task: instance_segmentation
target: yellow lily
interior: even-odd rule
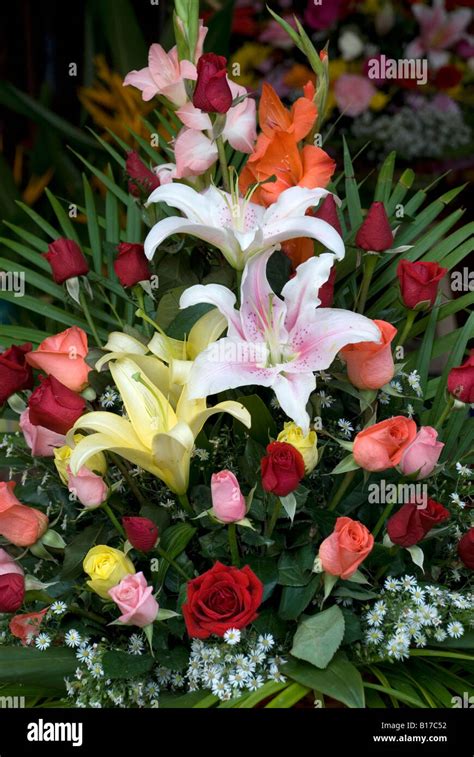
[[[128,418],[106,411],[93,412],[80,417],[68,434],[68,442],[79,429],[95,432],[81,440],[72,453],[70,463],[71,470],[76,473],[92,455],[108,450],[117,454],[160,478],[173,492],[180,496],[185,494],[188,488],[190,462],[196,438],[208,418],[215,413],[227,412],[249,428],[252,420],[249,413],[239,402],[225,401],[207,409],[206,399],[188,400],[188,386],[178,387],[171,385],[171,370],[155,357],[135,354],[110,360],[110,371],[123,401]]]

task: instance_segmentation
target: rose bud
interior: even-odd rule
[[[424,303],[423,309],[430,309],[435,303],[438,291],[439,283],[448,270],[432,262],[413,262],[403,259],[399,263],[397,269],[397,276],[399,281],[401,296],[405,307],[412,309],[421,309],[421,304]]]
[[[136,151],[130,151],[127,156],[125,169],[129,178],[128,189],[133,196],[137,197],[141,194],[149,194],[155,189],[160,186],[160,181],[157,175],[147,167],[141,159]]]
[[[49,521],[47,516],[42,512],[32,507],[22,504],[14,494],[15,482],[11,481],[7,483],[0,481],[0,535],[7,539],[12,544],[19,547],[28,547],[34,544],[47,530]]]
[[[0,547],[0,576],[6,574],[17,574],[23,577],[24,572],[20,564],[9,555],[7,551]]]
[[[471,350],[468,358],[462,365],[451,369],[448,376],[447,385],[448,391],[457,399],[465,403],[470,404],[474,402],[474,350]]]
[[[20,390],[29,389],[33,388],[33,373],[31,367],[27,364],[25,356],[33,348],[29,342],[21,345],[13,345],[0,355],[0,405],[2,405],[11,395]]]
[[[382,471],[396,466],[400,461],[404,451],[417,435],[416,422],[403,416],[397,416],[367,427],[357,434],[354,441],[353,454],[356,463],[362,468],[368,471]]]
[[[64,446],[66,440],[65,435],[54,432],[49,429],[39,425],[32,424],[29,418],[29,410],[28,408],[20,415],[19,425],[27,444],[31,451],[32,456],[36,456],[53,457],[55,448]]]
[[[40,376],[40,384],[29,397],[29,419],[32,424],[45,427],[59,434],[66,434],[80,416],[85,412],[86,404],[84,398],[69,389],[53,376],[44,377]]]
[[[22,605],[25,593],[25,584],[24,577],[16,573],[0,574],[0,613],[11,613],[17,611]]]
[[[211,480],[212,514],[219,520],[224,523],[233,523],[241,520],[245,517],[246,511],[246,504],[244,496],[242,495],[238,481],[234,474],[228,470],[224,470],[217,473],[212,474]]]
[[[269,444],[266,449],[267,454],[261,461],[261,465],[262,485],[265,491],[271,492],[278,496],[285,496],[296,489],[301,480],[305,474],[305,464],[302,455],[291,444],[276,441]]]
[[[328,280],[318,289],[317,296],[320,301],[320,307],[325,308],[332,307],[334,296],[334,289],[336,277],[336,269],[333,265]]]
[[[227,78],[227,62],[225,57],[211,53],[201,55],[197,63],[197,80],[193,98],[193,105],[197,108],[208,113],[226,113],[231,107],[233,98]]]
[[[380,343],[372,342],[364,342],[348,345],[341,350],[339,354],[346,363],[348,378],[352,385],[362,390],[373,389],[379,389],[390,381],[393,377],[395,369],[391,349],[391,343],[397,333],[397,329],[388,322],[374,319],[373,323],[379,328],[382,338]]]
[[[417,480],[425,478],[431,474],[435,467],[444,446],[444,443],[437,441],[438,433],[433,427],[425,426],[420,428],[416,437],[405,449],[400,461],[400,469],[404,475],[410,475],[418,471]]]
[[[315,213],[311,214],[315,217],[328,223],[342,236],[343,234],[337,210],[337,206],[333,194],[329,193],[323,200]]]
[[[81,392],[87,384],[87,378],[91,368],[85,361],[88,351],[88,341],[86,333],[79,327],[73,326],[61,332],[46,338],[35,351],[28,353],[26,359],[30,365],[51,375],[74,392]]]
[[[459,557],[467,568],[474,570],[474,527],[471,527],[462,537],[459,542],[457,549]]]
[[[54,281],[58,284],[61,284],[67,280],[82,275],[86,275],[89,271],[88,263],[79,246],[75,241],[65,238],[59,238],[48,245],[48,252],[42,255],[49,263],[51,267]]]
[[[393,243],[393,234],[388,219],[383,202],[373,202],[356,236],[356,245],[361,249],[372,252],[383,252],[391,248]]]
[[[47,607],[38,612],[32,612],[24,614],[16,615],[12,618],[9,624],[9,629],[12,635],[17,638],[20,639],[23,645],[27,645],[31,643],[32,639],[39,634],[42,621],[49,608]]]
[[[318,461],[317,436],[316,432],[312,430],[305,436],[301,428],[293,422],[286,422],[283,429],[279,434],[277,438],[277,442],[284,442],[291,445],[302,455],[306,474],[310,473],[316,466]]]
[[[135,285],[142,281],[149,280],[151,276],[151,272],[148,261],[144,253],[144,245],[132,243],[120,243],[118,246],[118,256],[113,263],[115,272],[119,280],[123,287],[130,287]]]
[[[127,625],[134,625],[142,628],[153,623],[158,614],[159,606],[153,594],[153,587],[148,585],[143,573],[138,571],[138,573],[126,576],[121,580],[119,584],[109,590],[108,593],[113,600],[118,606],[122,614],[119,618],[120,623]]]
[[[72,474],[68,467],[68,490],[76,496],[78,501],[87,509],[93,509],[101,505],[108,498],[108,488],[102,477],[96,474],[84,465],[79,470],[76,475]]]
[[[205,639],[213,634],[222,637],[229,628],[243,629],[258,617],[257,611],[262,601],[263,584],[247,564],[244,568],[229,567],[217,562],[210,570],[188,582],[186,602],[182,606],[182,612],[189,636],[193,638]]]
[[[148,552],[153,549],[157,541],[159,533],[158,528],[155,523],[146,517],[132,516],[127,516],[122,518],[122,524],[125,530],[127,538],[134,548],[143,552]]]
[[[347,517],[339,517],[336,521],[334,532],[321,543],[319,550],[319,556],[324,571],[332,575],[337,576],[344,580],[352,576],[374,547],[374,538],[364,524]]]
[[[389,519],[387,523],[387,532],[390,538],[393,543],[403,547],[409,547],[414,545],[421,541],[432,528],[441,523],[450,517],[449,511],[442,505],[432,499],[428,499],[426,507],[421,506],[414,502],[405,504],[393,515]]]

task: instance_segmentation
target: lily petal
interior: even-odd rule
[[[145,206],[155,202],[163,202],[172,207],[181,211],[189,220],[204,224],[209,222],[209,210],[203,194],[184,184],[176,183],[171,183],[156,188],[149,196]]]
[[[310,418],[306,410],[306,405],[309,399],[310,394],[316,387],[316,379],[312,373],[299,373],[295,374],[280,374],[276,377],[272,387],[283,411],[303,430],[305,436],[309,431]]]
[[[285,303],[274,293],[267,279],[266,270],[268,261],[272,254],[273,250],[268,250],[253,257],[247,264],[242,275],[241,288],[241,307],[240,312],[242,327],[246,339],[250,342],[260,342],[265,341],[265,329],[271,327],[272,320],[283,324],[286,313]],[[282,334],[282,339],[286,336]]]
[[[328,190],[321,188],[310,189],[298,186],[293,186],[281,193],[276,201],[266,210],[264,218],[264,226],[297,216],[302,217],[310,207],[317,206],[321,199],[329,194]]]
[[[307,309],[309,309],[308,317],[310,318],[316,306],[321,303],[317,295],[319,289],[329,278],[334,260],[334,255],[327,253],[323,253],[318,257],[314,257],[299,265],[296,269],[296,275],[283,286],[282,293],[287,309],[285,325],[289,333],[298,321],[303,322]]]
[[[236,297],[234,293],[225,286],[218,284],[208,284],[206,285],[194,285],[187,289],[181,296],[179,306],[183,309],[199,303],[207,303],[212,305],[217,308],[222,315],[226,318],[229,328],[229,335],[244,338],[238,311],[235,310]]]
[[[230,253],[231,255],[239,253],[239,244],[224,230],[192,221],[179,217],[168,217],[157,223],[148,234],[145,240],[144,247],[145,254],[148,259],[152,259],[157,247],[167,238],[175,234],[184,233],[194,236],[202,240],[214,245],[223,251]],[[164,189],[171,185],[165,185]]]
[[[265,243],[268,247],[279,244],[280,242],[299,237],[309,237],[321,242],[327,248],[333,252],[338,260],[343,260],[345,253],[344,242],[335,229],[326,222],[322,220],[308,216],[289,218],[274,222],[266,226],[264,230],[265,234]]]

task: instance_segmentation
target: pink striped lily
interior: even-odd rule
[[[188,379],[190,398],[200,398],[229,389],[247,385],[272,387],[283,411],[302,429],[304,434],[308,433],[310,420],[306,408],[309,397],[316,386],[314,372],[328,368],[341,348],[348,344],[370,341],[380,342],[381,334],[374,322],[363,316],[343,309],[318,308],[320,301],[317,295],[320,287],[328,280],[334,260],[333,254],[325,253],[298,266],[296,274],[283,288],[281,298],[272,291],[266,276],[266,265],[273,251],[269,250],[251,258],[242,275],[240,311],[235,309],[236,297],[232,291],[219,284],[195,285],[185,291],[180,300],[180,307],[185,308],[198,303],[208,303],[217,307],[228,323],[227,336],[210,345],[196,357]]]
[[[219,248],[231,266],[238,270],[243,270],[247,261],[262,251],[274,250],[284,241],[299,237],[308,237],[319,241],[340,259],[344,258],[344,243],[339,234],[325,221],[304,214],[328,194],[327,190],[292,187],[282,192],[277,201],[267,208],[250,202],[251,194],[244,198],[240,197],[236,185],[231,194],[211,186],[201,193],[181,183],[172,183],[158,188],[151,193],[147,203],[162,202],[180,210],[185,217],[172,216],[158,222],[151,230],[145,240],[145,253],[150,260],[159,245],[168,237],[174,234],[185,233],[203,240]]]

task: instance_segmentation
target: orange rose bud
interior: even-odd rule
[[[32,545],[44,534],[48,527],[48,517],[39,510],[22,504],[13,493],[16,484],[13,480],[9,482],[0,482],[0,534],[12,544],[19,547],[27,547]]]
[[[400,461],[404,451],[417,435],[416,422],[403,416],[396,416],[392,418],[370,426],[357,434],[354,441],[353,454],[356,463],[362,468],[368,471],[382,471],[396,466]]]
[[[340,354],[346,363],[349,381],[356,387],[362,390],[373,389],[379,389],[390,381],[394,375],[394,365],[391,348],[391,343],[397,332],[396,328],[388,322],[380,320],[374,320],[382,335],[382,339],[380,344],[373,342],[364,342],[348,345],[341,350]]]
[[[334,532],[321,543],[319,551],[319,556],[324,571],[332,575],[337,576],[344,580],[352,576],[374,547],[374,538],[365,525],[348,517],[339,517],[336,521]]]

